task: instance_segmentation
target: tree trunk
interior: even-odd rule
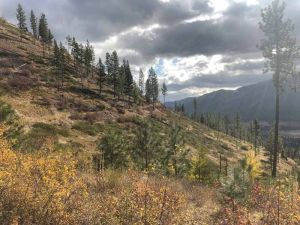
[[[45,44],[42,40],[42,45],[43,53],[43,57],[45,57]]]
[[[148,157],[148,150],[146,150],[145,155],[145,168],[148,172],[148,164],[149,166]]]
[[[273,159],[272,176],[275,177],[276,177],[277,167],[278,148],[279,128],[279,91],[277,87],[276,89],[276,104],[275,121],[274,138],[274,146]]]
[[[154,112],[155,109],[155,100],[153,96],[152,101],[152,106]]]
[[[257,154],[257,135],[255,134],[254,148],[255,150],[255,157]]]
[[[99,81],[99,93],[101,95],[102,94],[102,83],[101,80]],[[101,78],[100,78],[101,79]]]

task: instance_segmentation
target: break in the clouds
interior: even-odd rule
[[[165,81],[169,87],[169,100],[179,99],[189,96],[195,96],[221,89],[234,89],[241,86],[269,79],[270,75],[262,75],[263,61],[261,54],[257,48],[262,35],[258,27],[261,9],[271,2],[267,0],[134,0],[90,0],[86,1],[76,0],[0,0],[0,15],[15,24],[15,10],[19,1],[28,13],[32,9],[38,14],[44,12],[47,16],[50,27],[58,40],[63,41],[67,35],[75,36],[80,41],[90,40],[95,48],[97,56],[102,57],[108,51],[117,50],[120,56],[129,59],[136,76],[140,67],[147,71],[153,65],[158,74],[160,82]],[[287,15],[295,22],[300,21],[300,1],[287,0]],[[296,27],[297,36],[300,36],[300,27]]]

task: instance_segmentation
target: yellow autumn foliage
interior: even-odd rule
[[[75,163],[72,159],[71,155],[55,153],[41,156],[37,154],[33,155],[25,155],[20,153],[16,153],[12,151],[5,141],[0,140],[0,224],[10,224],[14,222],[21,224],[73,224],[76,212],[80,208],[80,204],[78,200],[85,198],[87,192],[84,184],[81,180],[77,178]]]
[[[0,137],[0,224],[53,224],[57,225],[97,224],[179,224],[184,214],[182,210],[185,204],[185,196],[166,180],[151,178],[139,173],[131,172],[105,171],[99,174],[83,172],[76,169],[77,161],[70,153],[49,152],[26,154],[12,151],[6,141]]]
[[[253,179],[257,178],[261,175],[262,171],[261,167],[261,163],[258,157],[256,156],[254,151],[249,151],[246,155],[245,159],[245,163],[246,169],[248,173],[250,178]]]

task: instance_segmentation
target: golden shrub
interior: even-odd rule
[[[80,201],[86,196],[86,189],[81,179],[76,178],[77,176],[75,166],[75,162],[69,154],[51,154],[44,156],[36,154],[32,155],[25,155],[13,152],[6,143],[2,140],[0,144],[0,224],[10,224],[14,221],[23,224],[75,224],[74,217],[77,210],[80,210],[81,205]]]

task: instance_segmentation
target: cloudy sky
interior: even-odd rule
[[[262,36],[258,26],[261,9],[271,2],[267,0],[85,0],[0,0],[0,16],[15,24],[15,10],[19,1],[28,13],[32,8],[38,15],[44,12],[47,16],[50,27],[58,40],[64,41],[67,35],[75,36],[78,40],[84,42],[88,39],[94,46],[97,56],[103,57],[107,51],[117,50],[121,58],[127,58],[131,63],[136,78],[140,67],[146,74],[150,66],[154,67],[159,77],[160,82],[166,82],[169,89],[168,101],[191,96],[196,96],[220,89],[234,89],[241,86],[269,79],[270,75],[262,74],[263,59],[257,47]],[[300,0],[287,0],[287,16],[296,23],[296,32],[300,39]]]

